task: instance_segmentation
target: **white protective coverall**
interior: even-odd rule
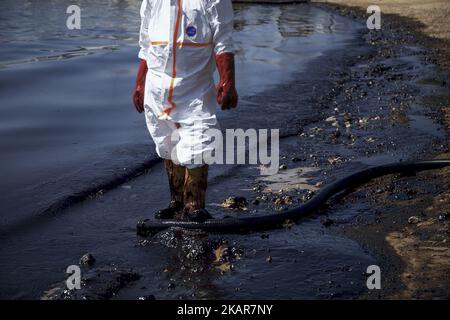
[[[147,125],[150,133],[156,145],[156,151],[160,157],[172,160],[188,167],[194,167],[202,164],[193,165],[193,159],[206,151],[210,152],[208,145],[212,138],[204,130],[218,127],[215,111],[217,106],[213,76],[215,68],[215,55],[232,51],[233,14],[231,0],[143,0],[140,13],[141,14],[140,47],[139,58],[146,60],[148,68],[145,85],[144,106]]]

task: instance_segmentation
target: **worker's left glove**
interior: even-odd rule
[[[238,95],[235,86],[235,73],[234,58],[234,54],[229,52],[218,54],[215,57],[220,79],[216,89],[216,98],[219,105],[221,105],[222,110],[233,108],[237,107],[238,99]]]
[[[135,107],[138,112],[141,113],[144,111],[144,104],[145,86],[145,82],[146,76],[148,69],[147,65],[146,60],[141,59],[137,75],[135,88],[133,92],[132,99]]]

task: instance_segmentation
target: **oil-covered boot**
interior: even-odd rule
[[[184,203],[183,218],[190,221],[203,222],[208,219],[212,218],[211,216],[205,208],[205,199],[207,184],[208,168],[207,164],[203,166],[191,169],[186,168],[186,172],[184,184]]]
[[[184,206],[183,197],[183,190],[186,171],[186,167],[173,163],[173,161],[165,159],[164,161],[164,165],[166,169],[168,177],[171,197],[171,200],[168,207],[164,209],[162,209],[155,213],[155,219],[172,219],[178,212],[182,211]]]

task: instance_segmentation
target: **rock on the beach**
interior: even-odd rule
[[[90,266],[94,265],[94,264],[96,260],[92,254],[90,253],[85,253],[80,259],[80,264],[84,266]]]
[[[420,218],[416,216],[412,216],[408,218],[408,223],[411,224],[416,224],[420,222]]]
[[[273,199],[274,204],[278,206],[281,205],[288,205],[292,204],[293,200],[291,196],[287,195],[284,196],[275,198],[276,199]]]
[[[325,121],[329,123],[333,123],[338,121],[337,120],[335,116],[331,116],[325,119]]]
[[[246,198],[244,197],[227,197],[222,203],[222,207],[232,209],[238,209],[242,210],[246,208],[247,202]]]
[[[342,157],[338,156],[330,158],[329,157],[328,162],[332,165],[334,165],[339,163],[342,162]]]

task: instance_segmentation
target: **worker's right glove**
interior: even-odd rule
[[[216,98],[219,105],[221,105],[222,110],[233,108],[237,106],[238,99],[238,95],[235,86],[235,73],[234,58],[234,54],[229,52],[218,54],[215,57],[220,79],[216,89]]]
[[[135,107],[138,112],[141,113],[144,111],[144,106],[145,84],[146,76],[148,69],[146,61],[146,60],[141,59],[137,75],[136,84],[135,88],[133,92],[132,99]]]

